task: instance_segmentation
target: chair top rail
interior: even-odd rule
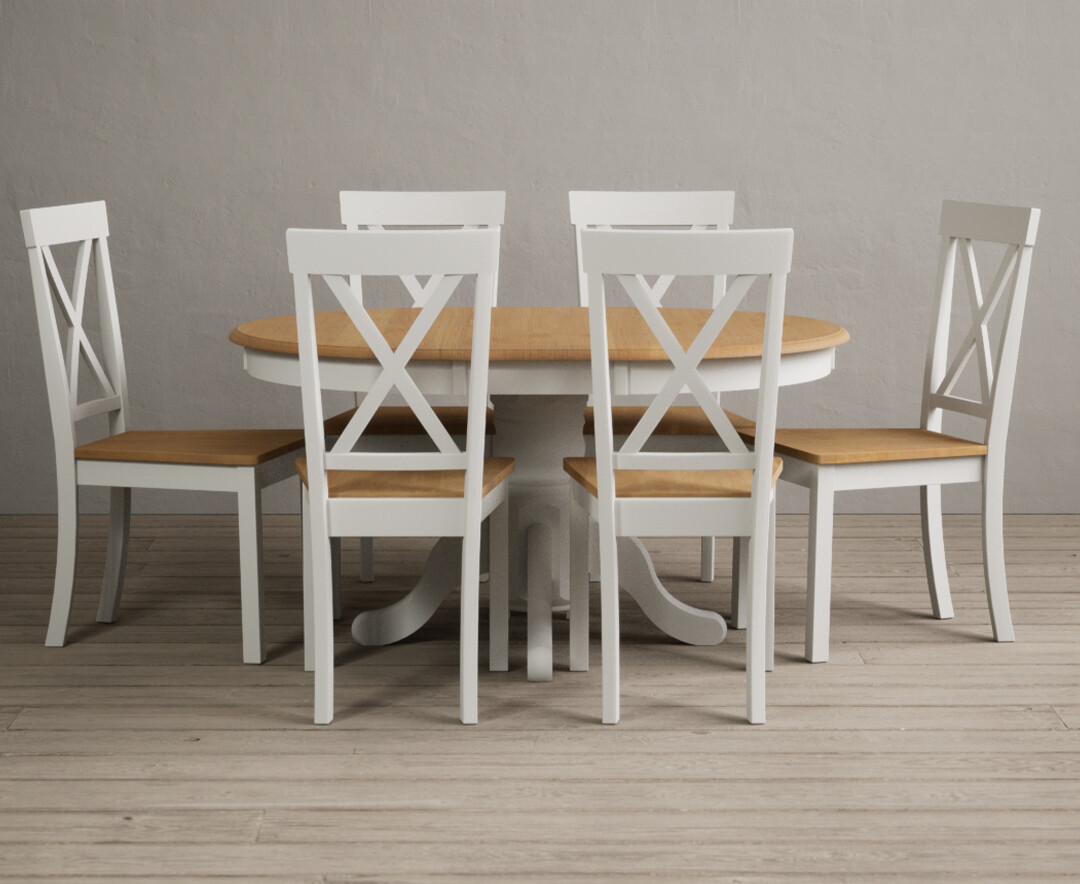
[[[576,226],[585,226],[607,224],[657,227],[683,225],[705,225],[730,226],[734,218],[734,191],[722,191],[620,192],[616,191],[571,191],[569,195],[571,223]]]
[[[1034,208],[1005,206],[945,200],[942,205],[940,232],[943,236],[964,238],[979,241],[1031,246],[1035,241],[1041,210]]]
[[[503,191],[420,192],[363,191],[340,191],[341,222],[349,226],[500,226],[504,223],[506,195]]]
[[[408,275],[466,275],[495,273],[498,267],[499,229],[376,231],[324,230],[290,228],[286,234],[290,272],[326,275],[397,276]]]
[[[105,201],[96,201],[84,203],[22,210],[21,217],[25,241],[28,248],[42,247],[101,238],[109,235]]]
[[[726,231],[615,231],[586,229],[582,231],[583,271],[590,274],[669,274],[693,276],[744,275],[763,275],[789,272],[793,240],[793,229],[781,229]]]

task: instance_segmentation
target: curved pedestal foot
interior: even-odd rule
[[[429,555],[422,576],[414,588],[403,598],[388,607],[359,614],[354,620],[351,629],[354,640],[359,644],[367,646],[382,646],[402,640],[423,626],[450,592],[460,582],[462,541],[460,537],[440,538]]]
[[[692,645],[715,645],[723,641],[727,632],[727,626],[722,616],[717,613],[691,607],[671,595],[659,580],[649,555],[640,540],[635,537],[619,537],[617,541],[619,584],[637,603],[648,618],[660,629],[677,640]]]

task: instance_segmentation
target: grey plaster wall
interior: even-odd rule
[[[508,194],[500,298],[505,304],[570,304],[574,298],[573,243],[565,202],[568,189],[735,189],[738,226],[794,226],[796,264],[789,285],[790,311],[842,321],[852,334],[830,379],[782,393],[781,417],[787,425],[910,424],[916,421],[936,259],[936,223],[942,197],[1042,207],[1010,443],[1006,508],[1019,512],[1080,511],[1077,394],[1080,360],[1075,306],[1080,222],[1079,4],[1070,0],[816,0],[809,2],[590,0],[460,0],[456,2],[285,2],[278,0],[87,2],[0,0],[0,289],[5,317],[0,329],[0,512],[49,512],[55,507],[50,429],[18,209],[97,198],[109,201],[112,251],[133,390],[133,422],[139,427],[287,425],[299,422],[297,393],[248,379],[226,334],[241,320],[288,311],[292,295],[283,252],[286,226],[336,226],[339,189],[505,189]],[[136,496],[141,509],[221,509],[216,497]],[[843,508],[894,511],[912,509],[914,495],[844,496]],[[275,510],[295,508],[295,490],[280,490],[269,501]],[[976,496],[960,491],[946,496],[949,508],[971,509]],[[783,505],[805,505],[793,491]]]

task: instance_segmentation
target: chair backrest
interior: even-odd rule
[[[613,469],[711,470],[722,469],[754,469],[754,493],[770,488],[786,281],[791,262],[793,233],[790,229],[737,231],[582,231],[582,265],[587,276],[598,475],[605,482]],[[605,276],[616,276],[670,359],[673,369],[622,446],[615,451],[611,413],[611,382],[608,357]],[[700,374],[700,363],[759,277],[766,282],[765,310],[754,452],[749,452]],[[668,324],[647,286],[638,281],[638,275],[731,276],[733,280],[713,309],[693,342],[685,348]],[[728,451],[644,452],[643,447],[678,394],[687,389],[709,419]]]
[[[575,229],[577,247],[580,306],[588,306],[588,295],[585,274],[582,266],[581,233],[586,228],[608,229],[617,227],[710,229],[727,230],[734,221],[734,191],[641,192],[603,191],[571,191],[569,195],[570,217]],[[650,286],[642,275],[638,280],[651,290],[655,301],[660,301],[673,280],[672,275],[663,275]],[[727,287],[722,275],[714,281],[714,303],[718,302]]]
[[[945,410],[985,420],[985,441],[994,457],[997,449],[1003,450],[1008,428],[1031,260],[1040,214],[1039,209],[943,201],[940,230],[942,238],[938,278],[938,309],[927,358],[922,411],[922,427],[940,431]],[[954,355],[949,359],[954,283],[958,273],[963,277],[972,322]],[[984,287],[976,261],[975,243],[997,244],[1003,252],[989,287]],[[978,367],[979,399],[957,396],[955,389],[967,366],[973,363]],[[991,346],[988,324],[997,309],[1004,311],[996,354]]]
[[[380,230],[391,227],[425,228],[456,227],[468,229],[502,226],[505,214],[505,191],[427,192],[359,191],[340,191],[341,222],[349,230],[369,229]],[[399,277],[418,307],[422,305],[442,281],[437,274],[421,284],[415,275],[407,274]],[[358,295],[362,294],[359,278],[350,282]]]
[[[496,291],[500,229],[481,230],[395,231],[287,230],[288,259],[294,282],[305,430],[310,492],[325,495],[325,470],[466,470],[466,494],[479,493],[484,446],[491,311]],[[471,361],[468,377],[468,412],[465,452],[461,451],[407,370],[410,360],[464,276],[475,276]],[[356,411],[329,451],[324,434],[319,362],[317,358],[312,277],[322,278],[382,368],[379,376],[360,397]],[[396,346],[388,342],[348,280],[402,275],[440,276],[443,280],[420,307],[413,322]],[[351,450],[386,397],[395,387],[419,420],[436,448],[434,452],[387,453]]]
[[[127,380],[107,240],[109,234],[105,202],[95,202],[24,210],[20,213],[28,253],[58,462],[73,459],[76,422],[98,414],[108,414],[110,433],[124,432],[127,407]],[[94,267],[100,326],[100,353],[93,347],[85,328],[88,283],[91,262]],[[73,272],[67,284],[53,254],[53,247],[67,244],[78,244]],[[96,392],[80,403],[80,369],[85,364]]]

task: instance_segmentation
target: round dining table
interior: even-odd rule
[[[523,610],[527,584],[539,576],[527,573],[526,563],[538,564],[526,547],[532,526],[543,526],[552,551],[549,578],[553,603],[566,603],[569,581],[569,479],[562,469],[563,458],[585,453],[584,412],[592,387],[588,310],[581,307],[495,307],[492,312],[488,392],[494,409],[493,455],[514,457],[517,465],[511,478],[509,566],[511,606]],[[645,547],[635,538],[620,538],[618,546],[620,585],[662,631],[687,644],[706,645],[723,641],[727,625],[718,613],[691,607],[672,596],[657,576]],[[381,645],[400,640],[420,627],[455,585],[461,540],[447,537],[435,543],[421,578],[405,598],[386,608],[360,613],[353,624],[353,635],[360,644]],[[609,365],[614,397],[648,396],[658,391],[671,371],[669,358],[635,307],[608,309]],[[444,308],[409,363],[409,373],[426,396],[464,397],[467,391],[472,325],[472,308]],[[764,314],[736,311],[703,358],[699,373],[716,394],[758,388]],[[353,392],[369,389],[382,369],[345,312],[316,313],[316,328],[322,388]],[[295,316],[290,314],[246,322],[231,331],[230,340],[243,348],[244,368],[253,377],[277,384],[300,386]],[[779,383],[788,386],[827,377],[834,365],[836,347],[850,339],[846,330],[830,321],[785,315]],[[661,313],[685,349],[690,345],[712,311],[707,309],[661,308]],[[369,313],[390,345],[396,348],[420,310],[412,308],[370,309]],[[527,666],[532,681],[552,677],[550,630],[535,634],[531,627]]]

